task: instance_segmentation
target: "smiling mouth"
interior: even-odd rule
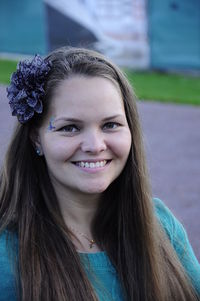
[[[94,168],[99,168],[103,167],[112,161],[110,160],[101,160],[99,161],[94,162],[88,161],[83,161],[71,162],[75,165],[83,168],[89,168],[93,169]]]

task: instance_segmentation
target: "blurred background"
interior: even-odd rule
[[[124,66],[141,68],[145,69],[154,68],[161,70],[171,69],[194,70],[200,68],[199,51],[200,53],[200,4],[199,0],[193,0],[189,1],[185,0],[166,0],[162,1],[150,0],[75,0],[71,1],[63,0],[20,0],[16,1],[8,0],[1,0],[0,5],[0,51],[7,53],[32,54],[36,53],[45,54],[54,49],[67,44],[73,46],[81,46],[94,48],[103,52],[118,63]]]
[[[11,73],[15,70],[18,60],[28,58],[36,53],[44,55],[58,47],[66,45],[84,47],[97,50],[103,53],[117,64],[124,70],[136,93],[138,101],[138,107],[144,133],[144,138],[152,186],[153,195],[159,197],[164,201],[186,228],[190,240],[197,256],[200,261],[200,128],[200,0],[165,0],[161,1],[151,0],[35,0],[0,0],[0,142],[0,164],[2,164],[3,158],[15,120],[10,114],[6,96],[6,85],[8,85]]]

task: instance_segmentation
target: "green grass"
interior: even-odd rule
[[[124,70],[134,88],[135,91],[138,98],[144,100],[156,100],[162,102],[173,102],[177,103],[184,104],[200,105],[200,77],[195,77],[183,75],[179,75],[163,73],[155,72],[133,72],[129,70]],[[17,61],[13,61],[0,59],[0,83],[4,84],[8,84],[10,80],[11,73],[16,70]]]
[[[196,77],[187,75],[180,75],[164,73],[154,72],[134,72],[125,70],[126,73],[129,79],[135,90],[136,95],[139,99],[148,100],[157,100],[163,102],[173,102],[177,103],[184,104],[200,105],[200,77]]]
[[[0,83],[4,84],[8,84],[10,80],[11,73],[16,70],[16,68],[17,62],[15,61],[6,60],[0,59]]]

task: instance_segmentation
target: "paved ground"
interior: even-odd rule
[[[138,105],[144,131],[144,137],[149,165],[154,196],[160,197],[168,206],[179,220],[184,224],[193,247],[198,258],[200,260],[200,107],[183,106],[168,104],[162,104],[150,102],[142,102]]]
[[[200,260],[200,129],[200,108],[198,107],[171,105],[173,104],[162,104],[151,102],[140,102],[138,105],[144,132],[144,137],[149,165],[153,191],[154,196],[160,197],[173,212],[178,219],[183,223],[188,233],[189,238],[199,260]],[[9,139],[14,122],[14,118],[10,116],[10,114],[6,99],[5,88],[0,86],[0,163],[1,161]]]

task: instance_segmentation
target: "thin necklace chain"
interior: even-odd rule
[[[68,226],[72,231],[82,236],[83,237],[88,241],[89,241],[89,247],[92,248],[95,243],[95,240],[94,239],[90,239],[87,235],[79,231],[73,227],[72,226]]]

